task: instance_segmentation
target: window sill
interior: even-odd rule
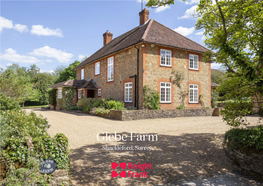
[[[172,66],[162,65],[159,66],[162,67],[172,68]]]
[[[189,102],[189,104],[199,104],[199,102]]]
[[[125,101],[125,103],[134,103],[131,101]]]
[[[162,104],[171,104],[173,102],[159,102]]]
[[[199,71],[199,69],[193,69],[189,68],[189,70]]]

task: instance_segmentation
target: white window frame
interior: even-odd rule
[[[98,97],[101,97],[101,89],[98,89]]]
[[[167,82],[160,82],[160,103],[171,103],[171,91],[172,87],[171,83]],[[162,92],[161,89],[164,88],[165,88],[165,96],[164,94],[165,98],[165,101],[163,101],[161,100],[162,96],[162,94],[161,96]],[[167,101],[166,99],[167,89],[170,89],[170,101]],[[162,83],[166,84],[164,85],[166,86],[162,86]],[[170,86],[167,86],[168,83]]]
[[[85,68],[81,69],[81,80],[85,79],[84,78],[84,69]]]
[[[81,99],[83,95],[83,90],[82,89],[78,89],[78,99]]]
[[[199,56],[194,54],[189,54],[189,69],[194,70],[199,70]],[[193,66],[191,69],[191,58],[193,61]],[[196,56],[197,61],[193,60],[195,59]]]
[[[111,57],[107,59],[107,81],[110,82],[114,80],[114,59],[115,58]],[[112,76],[111,78],[111,74],[112,72]]]
[[[62,89],[58,89],[57,96],[58,99],[62,99],[63,95],[62,97]]]
[[[132,102],[133,98],[133,83],[131,82],[127,82],[129,83],[125,83],[124,87],[125,87],[124,98],[125,102]],[[126,99],[126,92],[128,95],[128,99]],[[131,95],[130,94],[130,88],[131,90]],[[126,87],[127,84],[129,86]],[[130,99],[130,95],[131,97]]]
[[[164,66],[171,67],[172,65],[172,51],[171,50],[161,49],[160,50],[160,66]],[[162,51],[166,52],[165,53],[165,64],[162,64]],[[167,58],[169,57],[170,59],[170,64],[168,64]],[[167,56],[167,52],[171,53]]]
[[[189,98],[189,103],[199,103],[199,86],[196,84],[189,84]],[[197,90],[197,100],[195,100],[195,95],[194,90]],[[190,98],[191,94],[191,91],[193,94],[193,99],[192,102]],[[190,88],[192,85],[194,87]]]
[[[95,65],[95,75],[99,75],[100,73],[100,62],[96,62]]]

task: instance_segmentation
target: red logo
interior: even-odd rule
[[[132,162],[128,162],[130,163],[123,162],[119,164],[115,162],[113,162],[112,161],[111,166],[113,170],[111,173],[111,177],[119,177],[117,176],[124,177],[148,177],[148,172],[147,172],[144,170],[151,169],[152,169],[152,164],[150,163],[139,163],[139,162],[135,164]],[[118,174],[115,170],[118,166],[120,166],[122,170],[121,173]],[[126,169],[126,165],[128,164],[128,176],[124,169]],[[129,171],[131,170],[138,170],[136,171]],[[142,172],[137,172],[140,171]]]
[[[115,162],[114,162],[110,164],[112,165],[111,166],[113,170],[111,174],[112,177],[117,177],[119,175],[121,177],[126,177],[126,171],[124,170],[126,167],[126,163],[124,162],[119,164]],[[121,173],[119,174],[114,170],[119,166],[123,169]]]

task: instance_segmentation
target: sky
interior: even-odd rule
[[[40,68],[42,72],[51,72],[58,66],[64,65],[67,66],[76,60],[80,60],[91,55],[103,46],[103,35],[107,30],[113,33],[113,39],[139,25],[139,13],[141,10],[141,5],[140,0],[126,0],[112,1],[108,0],[100,1],[91,1],[87,0],[75,1],[63,1],[59,0],[55,1],[50,0],[46,1],[30,0],[32,1],[1,1],[0,28],[0,67],[4,69],[13,63],[17,63],[21,66],[28,67],[34,63]],[[149,18],[157,21],[191,39],[200,44],[205,46],[203,42],[205,38],[202,30],[195,30],[195,24],[196,20],[192,15],[196,7],[200,0],[188,0],[184,2],[176,0],[174,5],[156,8],[146,8],[150,10]],[[218,64],[212,64],[212,68],[219,68]]]

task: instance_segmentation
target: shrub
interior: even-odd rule
[[[72,107],[73,109],[75,105],[73,105],[73,101],[75,97],[76,91],[75,89],[69,88],[64,88],[65,90],[65,95],[64,102],[65,102],[64,104],[67,110],[73,110]],[[76,110],[75,108],[74,110]]]
[[[225,144],[227,141],[230,146],[231,147],[237,150],[240,150],[244,152],[248,152],[252,150],[250,149],[254,149],[263,151],[263,126],[258,126],[247,129],[245,129],[235,128],[230,130],[226,132],[225,137]]]
[[[106,108],[109,109],[121,110],[125,110],[125,108],[124,103],[119,101],[113,100],[108,100],[110,101],[106,101]]]
[[[95,107],[104,107],[105,109],[105,100],[103,99],[99,100],[97,100],[93,103],[92,107],[94,108]]]
[[[46,180],[44,179],[44,175],[39,174],[39,168],[40,164],[39,160],[38,160],[34,158],[30,158],[24,167],[16,169],[14,166],[11,166],[7,177],[4,181],[3,179],[2,185],[8,186],[12,186],[17,185],[15,186],[24,185],[44,185],[46,184]]]
[[[84,108],[83,111],[88,112],[92,109],[90,108],[92,107],[88,106]]]
[[[18,102],[13,98],[7,97],[5,94],[1,93],[0,93],[0,111],[11,110],[17,110],[21,109]]]
[[[184,105],[181,104],[181,105],[176,108],[178,109],[184,109],[185,108]]]
[[[56,105],[56,89],[50,89],[48,90],[49,100],[49,104],[54,105]]]
[[[58,168],[69,169],[68,149],[68,140],[66,136],[62,134],[58,134],[53,138],[47,134],[47,121],[43,117],[39,116],[32,112],[28,114],[23,110],[9,110],[1,113],[1,127],[5,129],[0,131],[1,137],[1,149],[0,160],[5,163],[3,164],[7,173],[7,183],[11,183],[5,185],[12,185],[15,178],[20,179],[19,181],[25,181],[31,183],[37,183],[34,181],[38,180],[37,184],[38,183],[42,183],[37,176],[35,179],[28,177],[28,180],[23,180],[21,179],[19,175],[27,173],[32,169],[28,170],[27,164],[31,162],[31,158],[37,159],[41,161],[48,158],[54,159],[58,163]],[[11,170],[14,165],[18,170]]]
[[[92,98],[83,98],[79,100],[78,99],[77,107],[82,110],[86,108],[87,107],[92,107],[92,106],[96,101],[96,99]]]
[[[151,90],[148,86],[145,85],[143,89],[144,101],[144,103],[143,104],[146,109],[157,110],[161,109],[160,108],[159,104],[160,99],[160,95],[159,95],[158,91]]]
[[[96,108],[95,111],[95,115],[108,114],[110,113],[110,110],[103,108]]]

